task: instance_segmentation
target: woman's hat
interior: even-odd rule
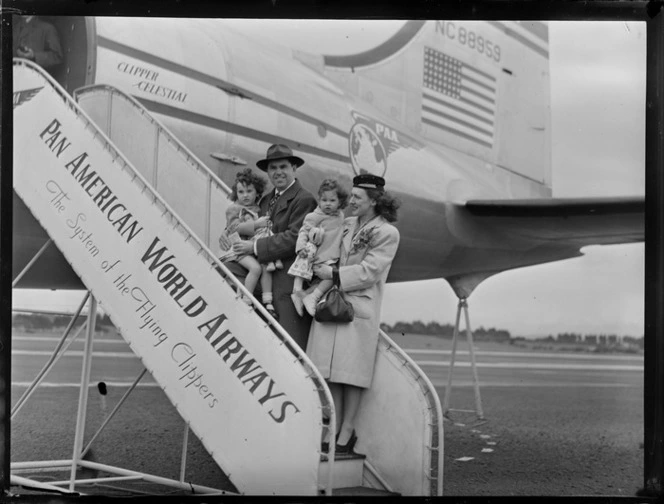
[[[268,164],[272,161],[282,159],[287,159],[297,167],[301,166],[304,162],[304,160],[296,156],[294,156],[292,151],[288,146],[281,144],[274,144],[269,147],[266,154],[266,158],[258,161],[256,164],[261,171],[267,171]]]
[[[383,190],[385,183],[385,179],[379,176],[374,175],[370,174],[363,174],[353,177],[353,187],[357,187],[365,189],[374,189]]]

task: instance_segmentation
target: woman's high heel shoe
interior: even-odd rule
[[[349,454],[353,453],[353,449],[357,441],[357,437],[354,430],[353,431],[349,440],[345,445],[341,445],[337,443],[335,447],[336,454]]]

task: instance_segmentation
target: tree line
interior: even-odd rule
[[[454,326],[450,324],[441,324],[433,321],[426,324],[419,320],[412,322],[404,322],[400,321],[391,326],[385,323],[381,324],[381,329],[387,333],[433,335],[452,340],[454,331]],[[502,329],[490,328],[486,329],[481,327],[472,330],[473,338],[478,341],[486,341],[509,342],[511,338],[510,332]],[[460,336],[465,338],[465,328],[460,328]]]
[[[613,345],[625,345],[623,344],[634,345],[643,348],[644,336],[636,337],[625,335],[621,336],[616,334],[590,334],[570,333],[566,332],[564,333],[559,333],[555,336],[550,334],[546,337],[537,339],[541,341],[562,343],[571,344],[579,344],[602,345],[608,346]]]
[[[570,332],[563,332],[556,335],[551,334],[545,337],[532,339],[535,341],[542,341],[552,343],[599,345],[609,346],[614,345],[631,345],[643,348],[644,337],[622,336],[614,334],[585,334]],[[442,324],[435,322],[424,323],[420,320],[412,322],[398,321],[393,326],[385,323],[381,324],[381,329],[387,333],[429,335],[441,337],[447,339],[453,338],[454,326],[450,324]],[[509,330],[479,327],[473,330],[473,338],[477,341],[490,341],[507,343],[526,340],[526,337],[512,337]],[[460,327],[460,337],[465,339],[465,327]]]

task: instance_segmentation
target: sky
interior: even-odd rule
[[[645,191],[645,110],[646,28],[643,22],[550,22],[549,26],[552,126],[552,188],[554,197],[642,196]],[[644,244],[585,247],[584,257],[502,272],[481,283],[468,300],[472,328],[491,327],[509,330],[513,336],[540,336],[562,332],[609,333],[642,336],[644,328]],[[236,20],[243,31],[271,38],[276,42],[298,49],[329,54],[351,53],[367,49],[384,40],[401,26],[404,21],[285,21]],[[382,321],[390,324],[401,321],[454,323],[457,300],[448,284],[443,279],[386,285]],[[14,306],[53,309],[71,309],[84,295],[80,292],[14,291]]]

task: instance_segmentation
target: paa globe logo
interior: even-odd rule
[[[388,160],[393,153],[402,148],[421,148],[423,144],[378,122],[371,118],[353,111],[352,116],[355,122],[349,133],[349,154],[355,174],[371,174],[384,177],[387,170]]]
[[[356,122],[350,131],[349,140],[349,146],[350,156],[355,174],[363,174],[367,173],[384,177],[387,167],[386,153],[378,135],[368,125],[363,122]]]

